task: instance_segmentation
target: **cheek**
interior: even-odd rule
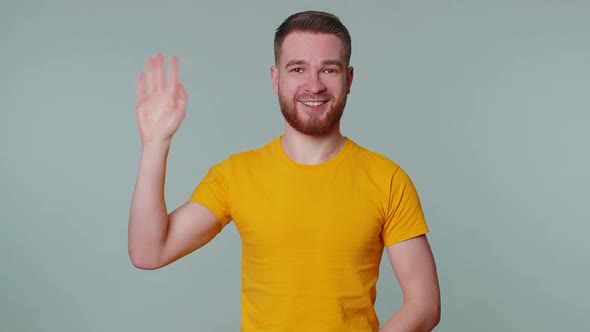
[[[328,87],[328,88],[332,95],[336,96],[340,96],[344,94],[346,94],[347,88],[346,82],[338,81],[336,82],[331,82],[331,83]]]
[[[291,96],[296,94],[297,92],[297,85],[292,82],[282,81],[280,81],[278,86],[281,94],[285,95],[286,96]]]

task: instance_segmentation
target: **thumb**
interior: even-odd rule
[[[178,82],[177,86],[177,90],[176,103],[178,109],[184,110],[186,107],[188,100],[188,96],[182,84]]]

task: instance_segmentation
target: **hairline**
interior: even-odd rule
[[[312,30],[298,28],[290,31],[283,37],[281,41],[280,46],[276,48],[275,55],[275,66],[279,68],[280,59],[282,55],[282,49],[284,42],[287,38],[289,36],[295,33],[303,34],[307,33],[317,35],[330,35],[336,37],[341,42],[341,46],[343,54],[344,60],[342,63],[343,68],[349,67],[350,58],[350,51],[348,57],[347,56],[346,44],[342,37],[335,33],[329,32],[316,31]]]

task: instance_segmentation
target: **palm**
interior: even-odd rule
[[[164,65],[163,56],[159,54],[153,58],[148,60],[145,73],[140,74],[137,86],[137,101],[136,116],[141,139],[143,143],[158,141],[169,141],[173,135],[178,129],[185,115],[187,100],[187,96],[183,87],[178,80],[178,59],[172,56],[168,79],[165,85],[164,78]]]

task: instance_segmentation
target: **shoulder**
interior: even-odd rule
[[[405,188],[409,186],[413,186],[411,178],[400,165],[386,156],[377,152],[368,149],[353,142],[352,154],[353,158],[351,158],[356,165],[358,170],[362,170],[363,173],[377,183],[388,188],[388,190],[393,190],[397,188]]]
[[[369,171],[379,172],[381,173],[383,172],[391,175],[402,169],[396,162],[380,153],[374,151],[364,147],[351,140],[352,148],[352,152],[353,160],[358,163],[363,165],[363,167]]]
[[[275,138],[263,146],[239,152],[232,154],[227,158],[216,164],[212,168],[227,174],[229,172],[238,168],[250,168],[265,162],[272,157],[274,146],[279,138]]]
[[[263,146],[259,147],[233,154],[228,158],[229,162],[236,164],[246,163],[253,162],[259,162],[264,159],[269,158],[273,153],[278,143],[279,138],[275,138]]]

